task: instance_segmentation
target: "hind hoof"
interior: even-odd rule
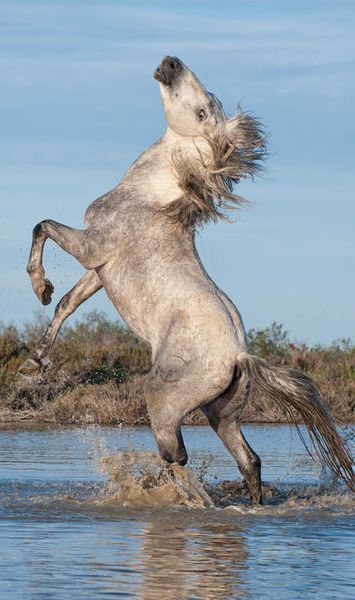
[[[20,366],[18,369],[18,373],[23,376],[28,377],[33,377],[39,375],[41,371],[41,365],[39,360],[37,359],[31,358],[27,358]]]
[[[251,503],[253,507],[255,507],[262,506],[263,504],[262,494],[259,492],[252,492],[250,493]]]
[[[34,358],[27,358],[18,369],[18,374],[25,378],[29,379],[43,375],[47,371],[51,369],[52,363],[47,358],[42,359]]]

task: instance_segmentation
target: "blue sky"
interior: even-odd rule
[[[0,128],[1,275],[0,318],[4,323],[29,321],[40,304],[33,294],[25,270],[33,225],[47,217],[81,228],[84,210],[91,201],[114,186],[135,157],[164,132],[164,121],[157,84],[152,79],[152,72],[164,54],[178,55],[221,100],[227,112],[233,112],[238,104],[259,116],[269,132],[271,153],[263,179],[240,185],[238,191],[253,202],[240,212],[237,223],[206,226],[198,236],[197,245],[208,271],[239,307],[247,327],[263,327],[274,321],[284,324],[293,338],[311,343],[326,343],[341,337],[355,338],[355,206],[354,199],[355,69],[354,2],[250,0],[190,1],[98,1],[90,0],[0,1]],[[75,283],[82,271],[80,264],[49,242],[44,259],[47,273],[56,287],[54,303]],[[116,313],[102,291],[77,311],[76,316],[95,308],[106,311],[113,319]],[[50,317],[54,307],[53,303],[42,311]]]

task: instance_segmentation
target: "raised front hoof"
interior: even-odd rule
[[[36,288],[35,292],[36,294],[43,305],[46,305],[50,304],[54,290],[54,286],[52,284],[48,279],[44,279],[42,284]]]
[[[18,370],[18,374],[25,379],[32,380],[32,379],[41,377],[51,368],[52,364],[48,359],[44,358],[40,359],[35,357],[31,357],[26,359],[20,366]]]

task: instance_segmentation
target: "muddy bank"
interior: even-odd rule
[[[104,315],[93,312],[83,320],[63,329],[50,355],[51,363],[46,371],[38,372],[35,368],[24,376],[18,374],[18,369],[34,351],[46,327],[46,321],[40,317],[33,323],[25,326],[22,331],[10,326],[0,328],[0,425],[40,423],[51,425],[86,425],[94,423],[104,425],[140,425],[149,424],[144,395],[144,380],[151,366],[150,349],[131,332],[117,323],[110,322]],[[349,423],[355,421],[355,347],[347,340],[335,343],[329,347],[309,347],[291,342],[288,335],[280,325],[273,324],[264,330],[252,330],[248,332],[250,352],[258,355],[275,364],[282,364],[303,370],[313,378],[323,393],[324,399],[338,420]],[[243,413],[243,421],[253,423],[284,423],[286,418],[277,407],[254,389],[251,398]],[[195,411],[186,417],[185,424],[200,425],[207,424],[202,411]]]

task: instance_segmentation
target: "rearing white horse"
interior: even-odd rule
[[[85,216],[85,230],[74,229],[50,220],[43,221],[34,228],[32,248],[27,269],[35,292],[43,304],[50,303],[53,287],[45,277],[42,261],[43,247],[48,238],[75,257],[87,270],[79,282],[61,301],[32,362],[41,367],[63,322],[80,304],[103,286],[123,319],[135,333],[150,344],[152,351],[152,368],[146,382],[147,406],[152,428],[161,456],[168,461],[186,464],[187,455],[181,433],[181,423],[184,416],[197,407],[203,408],[211,424],[235,459],[247,483],[253,503],[261,503],[260,459],[245,440],[240,427],[240,414],[247,400],[252,381],[283,408],[290,421],[294,422],[294,407],[300,413],[321,456],[351,487],[353,479],[351,458],[317,389],[306,375],[285,367],[275,367],[248,353],[243,322],[234,304],[211,280],[202,266],[194,242],[195,227],[207,221],[223,217],[228,206],[241,204],[243,200],[233,192],[233,185],[243,177],[253,176],[265,152],[265,139],[256,120],[241,112],[231,118],[227,118],[218,100],[204,88],[195,75],[178,58],[166,56],[153,74],[159,84],[168,127],[165,134],[136,160],[118,185],[90,205]]]

